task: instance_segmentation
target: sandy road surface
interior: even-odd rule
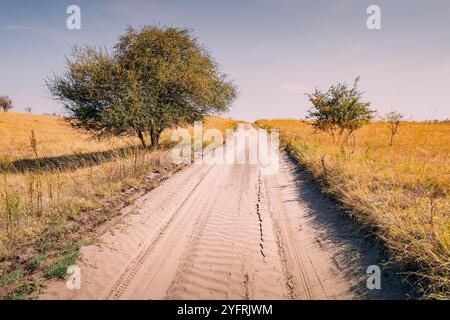
[[[81,248],[81,286],[79,290],[68,289],[64,282],[52,282],[41,298],[50,299],[320,299],[398,298],[403,294],[392,283],[373,293],[365,289],[365,269],[367,265],[379,262],[380,258],[376,250],[359,237],[354,227],[311,183],[299,176],[295,164],[282,152],[278,174],[264,175],[260,164],[209,164],[193,165],[177,173],[164,183],[123,210],[119,223],[102,235],[98,244]],[[244,144],[236,148],[238,153],[247,152],[250,146]],[[255,129],[242,127],[236,136]]]

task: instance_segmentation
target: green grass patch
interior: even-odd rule
[[[85,239],[81,241],[71,242],[67,243],[59,252],[59,256],[55,263],[48,267],[44,274],[47,279],[66,279],[67,268],[73,265],[75,265],[79,256],[79,251],[81,247],[94,243],[95,239]]]
[[[77,264],[76,263],[79,253],[80,252],[76,251],[62,256],[58,258],[56,262],[47,269],[45,273],[45,277],[48,279],[65,279],[68,267],[73,266],[71,265]]]
[[[27,270],[32,271],[39,269],[42,266],[44,262],[45,258],[43,255],[39,254],[35,256],[27,263],[26,268]]]
[[[27,282],[21,285],[15,290],[9,294],[9,295],[2,298],[4,300],[30,300],[30,295],[41,288],[45,286],[43,282],[44,281],[38,280],[30,282]]]
[[[15,271],[7,274],[1,278],[0,279],[0,287],[13,283],[19,280],[22,275],[22,271],[18,270],[20,271]]]

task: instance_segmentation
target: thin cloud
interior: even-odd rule
[[[304,93],[308,91],[308,88],[305,86],[299,83],[285,82],[281,84],[281,88],[286,91],[296,93]]]
[[[63,32],[67,30],[62,27],[61,30],[56,30],[58,29],[51,28],[36,24],[8,24],[0,29],[10,32],[31,33],[49,39],[53,40],[66,41],[67,39],[67,34]]]
[[[3,28],[4,30],[15,31],[20,31],[35,32],[39,32],[43,30],[36,25],[28,25],[10,24],[12,25],[8,25]]]

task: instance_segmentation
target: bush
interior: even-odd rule
[[[7,96],[0,96],[0,108],[5,112],[10,111],[8,110],[12,109],[12,103],[11,99]]]
[[[346,83],[341,83],[330,87],[327,92],[322,92],[316,89],[315,92],[307,95],[314,107],[308,113],[308,118],[313,120],[313,125],[316,129],[324,131],[330,134],[335,142],[346,142],[353,132],[369,121],[373,118],[374,111],[370,110],[370,103],[362,101],[362,94],[356,89],[359,81],[359,76],[355,81],[353,87],[349,89]]]

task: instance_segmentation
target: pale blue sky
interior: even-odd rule
[[[417,0],[334,0],[297,1],[293,0],[197,0],[161,1],[127,0],[64,1],[0,0],[0,93],[11,97],[18,112],[30,106],[35,113],[62,111],[61,106],[51,98],[44,84],[44,78],[63,69],[64,57],[73,45],[90,44],[111,47],[128,24],[135,26],[151,24],[192,28],[199,41],[207,47],[221,67],[238,85],[240,94],[228,116],[248,120],[263,118],[302,118],[310,106],[303,93],[318,87],[324,89],[339,81],[351,82],[357,75],[361,76],[361,88],[365,93],[366,99],[373,102],[373,107],[383,113],[394,109],[405,113],[408,118],[420,120],[450,117],[450,0],[421,1]],[[369,31],[366,27],[366,9],[371,4],[380,5],[382,12],[382,31]],[[82,30],[66,30],[66,9],[69,4],[78,4],[82,11]]]

